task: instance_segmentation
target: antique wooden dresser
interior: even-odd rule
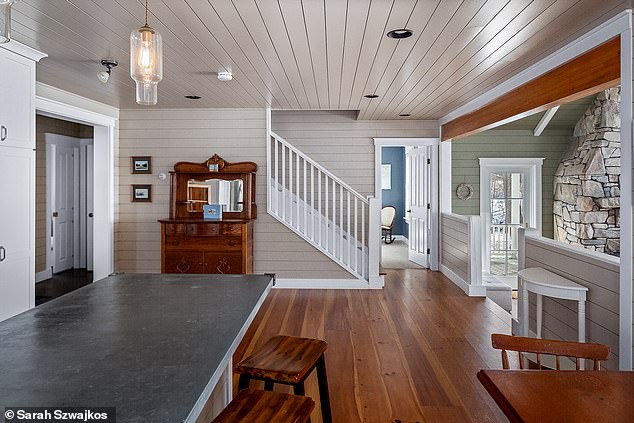
[[[170,173],[171,188],[170,195],[170,218],[159,220],[161,224],[161,244],[162,273],[219,274],[245,274],[253,272],[253,221],[257,216],[257,207],[255,203],[255,176],[258,166],[253,162],[230,163],[215,155],[204,163],[178,162]],[[206,203],[222,210],[222,218],[217,220],[208,220],[203,218],[203,207]]]

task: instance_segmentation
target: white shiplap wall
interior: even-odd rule
[[[549,239],[527,237],[525,248],[526,268],[541,267],[574,281],[588,288],[586,307],[586,341],[606,344],[610,346],[612,353],[610,358],[604,365],[607,369],[618,370],[619,340],[619,259],[610,256],[585,250],[578,250]],[[552,339],[577,340],[577,303],[573,301],[557,300],[544,297],[543,306],[544,315],[542,337]],[[535,297],[530,294],[530,329],[535,331]]]

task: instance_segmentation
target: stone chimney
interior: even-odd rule
[[[620,114],[620,88],[614,88],[600,92],[593,103],[577,123],[568,149],[560,163],[555,175],[554,184],[554,223],[555,239],[618,256],[620,252],[620,132],[621,123]]]

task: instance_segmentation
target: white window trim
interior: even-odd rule
[[[490,272],[490,239],[488,233],[490,193],[489,187],[490,174],[493,172],[526,171],[527,182],[526,187],[527,196],[525,197],[527,201],[527,205],[526,209],[529,213],[526,220],[531,226],[538,230],[540,237],[542,233],[542,169],[544,158],[480,158],[480,213],[482,225],[482,240],[483,258],[482,263],[484,272]]]

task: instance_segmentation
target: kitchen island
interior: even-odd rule
[[[106,278],[0,323],[0,408],[9,406],[32,407],[116,407],[116,422],[192,422],[210,420],[231,398],[232,355],[272,286],[274,277],[267,275],[213,275],[123,274]]]

